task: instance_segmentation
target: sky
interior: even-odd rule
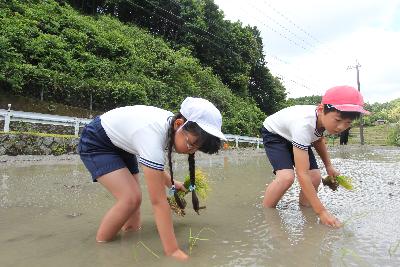
[[[387,102],[400,97],[400,0],[338,0],[332,1],[310,0],[297,1],[289,0],[213,0],[224,13],[226,19],[233,22],[241,21],[243,25],[257,26],[261,33],[267,65],[273,75],[280,78],[288,93],[288,97],[292,98],[309,95],[321,95],[329,88],[339,85],[349,85],[357,88],[357,64],[359,70],[360,90],[364,97],[364,101],[369,103],[382,102]]]

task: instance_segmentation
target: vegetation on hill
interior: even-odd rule
[[[203,66],[209,67],[234,94],[245,98],[250,97],[254,99],[260,109],[267,114],[274,113],[283,107],[286,95],[285,90],[277,78],[272,76],[267,66],[263,50],[263,43],[260,32],[256,27],[242,25],[241,21],[233,22],[225,19],[223,13],[213,0],[57,0],[61,3],[68,3],[85,14],[96,15],[108,14],[123,22],[132,24],[148,30],[153,34],[161,37],[169,43],[175,49],[186,48],[192,56],[198,59]]]
[[[290,98],[288,99],[286,104],[287,106],[300,105],[317,105],[321,103],[322,97],[322,96],[317,95],[313,95],[311,96],[307,96],[295,98]]]
[[[213,102],[223,113],[223,130],[228,133],[246,135],[258,135],[264,117],[286,106],[301,104],[319,104],[321,96],[308,96],[285,101],[286,93],[280,81],[271,75],[266,65],[260,33],[257,28],[225,20],[223,14],[212,0],[48,0],[44,1],[34,0],[19,1],[15,0],[0,0],[0,92],[3,96],[16,95],[38,99],[43,97],[50,104],[44,107],[53,112],[58,103],[70,106],[93,109],[90,114],[97,114],[118,106],[141,104],[153,105],[176,112],[185,96],[197,96],[206,98]],[[387,103],[366,104],[372,115],[363,117],[365,125],[373,125],[378,119],[390,123],[400,123],[400,98]],[[394,143],[398,142],[399,132],[396,127],[390,133]],[[67,112],[69,108],[61,108]]]
[[[184,47],[174,51],[168,43],[133,25],[126,25],[109,15],[83,16],[68,5],[51,0],[6,1],[0,0],[0,48],[1,52],[0,57],[0,88],[10,93],[39,98],[42,93],[47,100],[79,107],[87,107],[91,98],[94,110],[108,110],[118,106],[138,104],[150,104],[176,112],[182,100],[187,96],[197,96],[209,99],[222,111],[224,120],[224,131],[235,134],[256,135],[265,116],[251,97],[235,95],[213,72],[212,68],[202,66],[197,58],[193,57],[190,50]]]

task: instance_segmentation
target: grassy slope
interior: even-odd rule
[[[372,145],[387,145],[387,141],[388,131],[390,126],[387,124],[383,125],[379,125],[375,126],[364,127],[364,140],[365,144]],[[355,127],[351,129],[349,139],[349,144],[360,144],[360,134],[359,127]]]

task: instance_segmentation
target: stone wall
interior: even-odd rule
[[[80,139],[76,137],[44,135],[36,134],[14,133],[10,134],[0,133],[0,155],[9,155],[13,156],[18,155],[52,155],[73,154],[77,153],[77,147]]]

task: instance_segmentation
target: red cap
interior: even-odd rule
[[[354,112],[358,112],[366,114],[371,114],[363,108],[364,104],[363,98],[360,92],[356,89],[350,86],[337,86],[331,88],[327,90],[322,98],[322,104],[330,104],[335,108],[340,111]]]

